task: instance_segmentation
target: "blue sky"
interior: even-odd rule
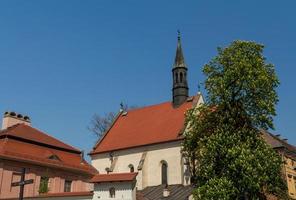
[[[118,111],[120,102],[124,102],[130,105],[144,106],[166,101],[171,99],[171,69],[176,49],[177,29],[181,29],[184,54],[189,71],[190,94],[195,95],[198,83],[204,80],[201,70],[203,65],[216,55],[218,46],[225,46],[235,39],[256,41],[267,46],[264,53],[268,61],[275,65],[281,84],[278,90],[280,101],[277,107],[277,115],[275,119],[276,132],[280,133],[292,143],[296,144],[295,104],[296,100],[295,88],[296,84],[294,60],[296,56],[296,0],[281,1],[271,0],[247,0],[208,1],[194,0],[190,1],[156,0],[145,1],[83,0],[47,0],[40,1],[34,0],[18,1],[0,1],[0,83],[1,87],[0,112],[8,110],[30,115],[34,126],[64,141],[88,152],[95,142],[95,137],[86,129],[94,112],[102,115],[110,111]]]

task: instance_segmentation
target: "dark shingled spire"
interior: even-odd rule
[[[187,100],[189,91],[187,81],[187,68],[185,62],[185,61],[182,50],[181,43],[180,31],[178,31],[178,40],[176,54],[175,60],[172,71],[173,79],[173,86],[172,90],[173,94],[173,107],[177,107],[183,103]]]
[[[174,68],[179,67],[185,67],[186,69],[186,66],[182,50],[181,43],[181,39],[180,32],[178,29],[178,40],[176,54],[174,66],[173,66]]]

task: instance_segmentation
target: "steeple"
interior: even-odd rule
[[[186,67],[185,63],[182,49],[181,44],[181,39],[180,32],[178,29],[178,36],[177,47],[175,61],[173,68],[174,66],[174,68],[179,67],[183,67],[187,68]]]
[[[173,79],[173,89],[172,87],[173,105],[175,107],[177,107],[186,101],[188,97],[189,90],[187,82],[187,69],[184,58],[181,45],[181,40],[180,31],[178,31],[178,35],[177,48],[176,53],[175,60],[172,71]]]

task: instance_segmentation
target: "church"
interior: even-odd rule
[[[91,181],[95,183],[94,194],[94,199],[153,199],[155,200],[164,198],[169,199],[189,199],[192,191],[190,184],[190,178],[189,167],[181,153],[181,148],[183,139],[185,112],[189,109],[200,106],[204,101],[203,97],[199,92],[194,96],[189,96],[189,90],[187,80],[187,68],[182,51],[180,34],[178,36],[177,49],[174,64],[172,70],[172,77],[173,81],[172,92],[172,100],[155,105],[125,111],[121,110],[117,115],[113,123],[89,154],[91,157],[92,166],[96,168],[99,172]]]
[[[30,179],[33,182],[25,187],[24,194],[27,200],[39,198],[46,200],[76,199],[83,200],[112,200],[116,199],[133,200],[191,200],[193,188],[190,181],[190,173],[189,164],[182,154],[181,150],[186,128],[184,124],[186,111],[193,108],[197,108],[204,103],[204,99],[200,91],[193,96],[189,96],[189,91],[187,77],[188,71],[182,50],[180,33],[177,40],[177,46],[175,58],[171,73],[172,77],[172,99],[166,102],[129,110],[120,110],[109,128],[95,145],[89,154],[91,158],[91,166],[86,162],[82,151],[60,141],[37,129],[32,127],[30,118],[14,112],[6,112],[3,118],[2,129],[0,133],[0,199],[8,199],[15,200],[20,189],[12,184],[21,180],[20,172],[20,165],[27,170],[24,174],[26,180]],[[296,148],[278,135],[274,135],[266,131],[262,131],[262,137],[268,144],[280,154],[283,159],[283,177],[287,182],[289,195],[292,199],[296,199]],[[44,182],[47,188],[43,191]]]
[[[186,128],[184,124],[185,117],[185,113],[188,109],[197,108],[204,103],[204,98],[200,92],[193,96],[189,96],[189,90],[187,80],[187,75],[188,69],[186,65],[181,45],[180,33],[178,37],[176,54],[172,70],[172,100],[154,105],[133,109],[128,111],[120,110],[112,124],[102,137],[96,144],[90,153],[92,165],[99,173],[92,178],[91,182],[94,183],[94,194],[93,199],[99,199],[154,200],[166,199],[171,200],[184,200],[193,199],[192,194],[193,187],[190,182],[190,176],[189,165],[183,156],[181,151],[184,132]],[[262,137],[272,148],[278,152],[283,159],[283,177],[287,182],[289,195],[292,199],[296,199],[296,147],[288,143],[286,139],[281,138],[280,135],[274,135],[266,131],[262,131]]]

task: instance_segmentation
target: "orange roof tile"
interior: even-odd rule
[[[118,182],[127,181],[131,181],[135,180],[136,177],[138,173],[114,173],[110,174],[98,174],[93,177],[90,182],[94,183],[111,182]]]
[[[0,134],[0,157],[2,158],[36,164],[49,166],[57,168],[63,168],[63,169],[79,171],[90,175],[98,172],[90,165],[84,160],[81,159],[81,151],[61,142],[56,139],[41,132],[29,126],[23,124],[19,124],[12,127],[2,131]],[[36,140],[40,137],[39,141]],[[31,135],[36,134],[33,136]]]
[[[126,115],[122,114],[117,117],[114,123],[101,140],[97,144],[89,155],[105,152],[116,150],[129,148],[151,144],[155,144],[165,142],[179,140],[183,138],[180,135],[184,128],[185,112],[190,109],[200,96],[198,94],[195,98],[191,98],[191,100],[184,103],[180,106],[176,108],[173,107],[171,102],[167,102],[156,105],[140,108],[128,111]]]
[[[17,124],[13,126],[3,130],[0,133],[0,138],[4,137],[5,136],[10,136],[25,139],[23,140],[28,140],[33,142],[45,144],[50,146],[68,150],[73,151],[80,152],[80,150],[73,147],[60,141],[45,133],[30,126],[23,124]]]

